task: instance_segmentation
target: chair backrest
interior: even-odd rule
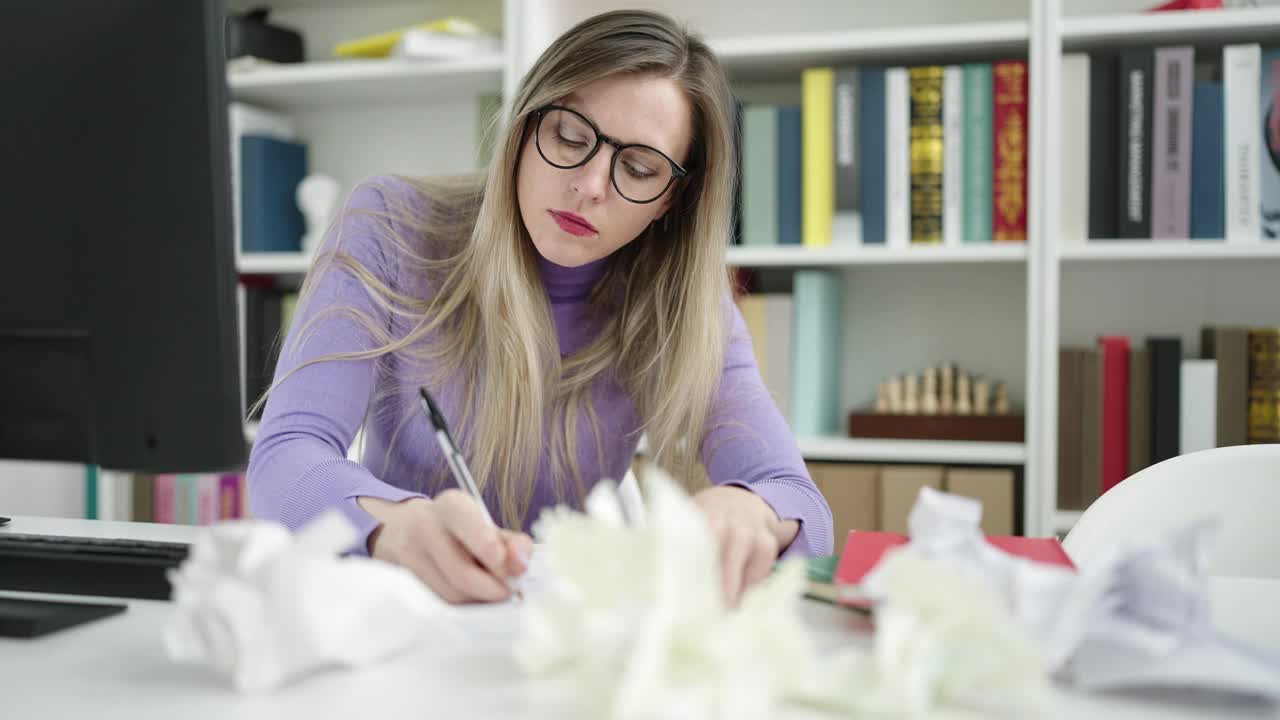
[[[1211,554],[1209,569],[1211,575],[1280,577],[1280,443],[1210,449],[1172,458],[1142,470],[1106,492],[1087,509],[1062,542],[1067,552],[1079,566],[1087,566],[1103,548],[1126,542],[1150,540],[1210,514],[1222,520]]]

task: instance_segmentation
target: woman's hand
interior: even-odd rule
[[[702,490],[694,496],[694,501],[706,515],[712,531],[719,543],[722,574],[722,586],[726,603],[736,607],[744,591],[765,579],[769,574],[781,550],[792,542],[799,530],[799,524],[796,520],[781,521],[771,506],[753,492],[737,486],[716,486]]]
[[[358,504],[383,524],[369,536],[370,556],[406,567],[442,598],[451,603],[494,602],[507,599],[511,594],[509,580],[526,572],[532,541],[527,535],[496,528],[484,515],[482,510],[471,497],[454,488],[441,493],[433,499],[413,498],[397,503],[370,497],[358,497]]]

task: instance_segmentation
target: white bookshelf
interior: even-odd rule
[[[1183,240],[1161,241],[1133,240],[1093,240],[1063,247],[1060,252],[1063,262],[1091,261],[1154,260],[1271,260],[1280,259],[1280,242],[1226,242],[1219,240]]]
[[[505,58],[501,54],[471,59],[443,61],[421,61],[397,59],[351,59],[257,66],[252,69],[228,72],[228,85],[233,99],[286,111],[377,106],[411,105],[501,92]]]
[[[265,252],[261,253],[242,253],[237,256],[237,271],[242,274],[289,275],[304,275],[311,265],[312,257],[308,253],[294,252],[282,252],[276,253]]]
[[[1181,43],[1218,44],[1257,40],[1269,33],[1274,37],[1280,30],[1280,7],[1263,8],[1234,8],[1222,10],[1088,15],[1062,18],[1061,37],[1064,50],[1071,51],[1106,45],[1157,44],[1177,44]]]
[[[1026,243],[993,243],[950,247],[935,245],[903,247],[850,245],[815,248],[800,246],[778,246],[774,247],[732,246],[727,250],[727,263],[732,266],[749,267],[829,267],[873,265],[948,264],[975,263],[1024,263],[1028,256]]]
[[[1054,532],[1065,533],[1071,530],[1078,521],[1083,513],[1083,511],[1069,510],[1056,510],[1053,516],[1053,525],[1052,529]]]
[[[775,33],[709,40],[710,44],[731,74],[737,78],[792,76],[804,68],[835,63],[853,63],[865,61],[917,60],[923,56],[963,55],[976,53],[1015,54],[1025,53],[1029,37],[1029,23],[1024,20],[961,22],[944,24],[851,30]]]
[[[950,464],[1001,465],[1022,465],[1026,460],[1026,448],[1023,443],[905,440],[828,437],[800,437],[798,442],[802,455],[811,460],[862,462],[908,462]]]

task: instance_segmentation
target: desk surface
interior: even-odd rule
[[[563,710],[545,703],[546,687],[524,679],[505,653],[514,615],[475,608],[466,622],[475,639],[466,656],[444,655],[426,646],[361,670],[321,672],[268,695],[242,697],[204,668],[176,665],[166,658],[159,637],[170,606],[165,602],[132,600],[126,613],[34,640],[0,639],[0,707],[7,718],[77,717],[173,720],[179,710],[185,718],[216,720],[238,719],[411,718],[565,717]],[[1255,704],[1226,706],[1209,699],[1094,696],[1056,691],[1050,718],[1280,718],[1280,708]],[[1214,577],[1212,587],[1215,616],[1253,642],[1280,650],[1280,621],[1270,610],[1280,606],[1280,580]],[[1,531],[191,541],[195,528],[144,523],[116,523],[19,517]],[[817,603],[805,602],[801,612],[823,646],[869,641],[858,615]],[[832,716],[797,710],[784,717],[819,718]],[[41,595],[5,592],[12,597],[52,597]],[[101,599],[75,598],[86,603]]]

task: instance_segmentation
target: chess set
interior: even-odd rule
[[[918,373],[908,373],[880,382],[874,409],[851,412],[849,416],[849,437],[1020,442],[1024,439],[1024,417],[1011,411],[1006,383],[960,371],[953,363],[930,368]]]

